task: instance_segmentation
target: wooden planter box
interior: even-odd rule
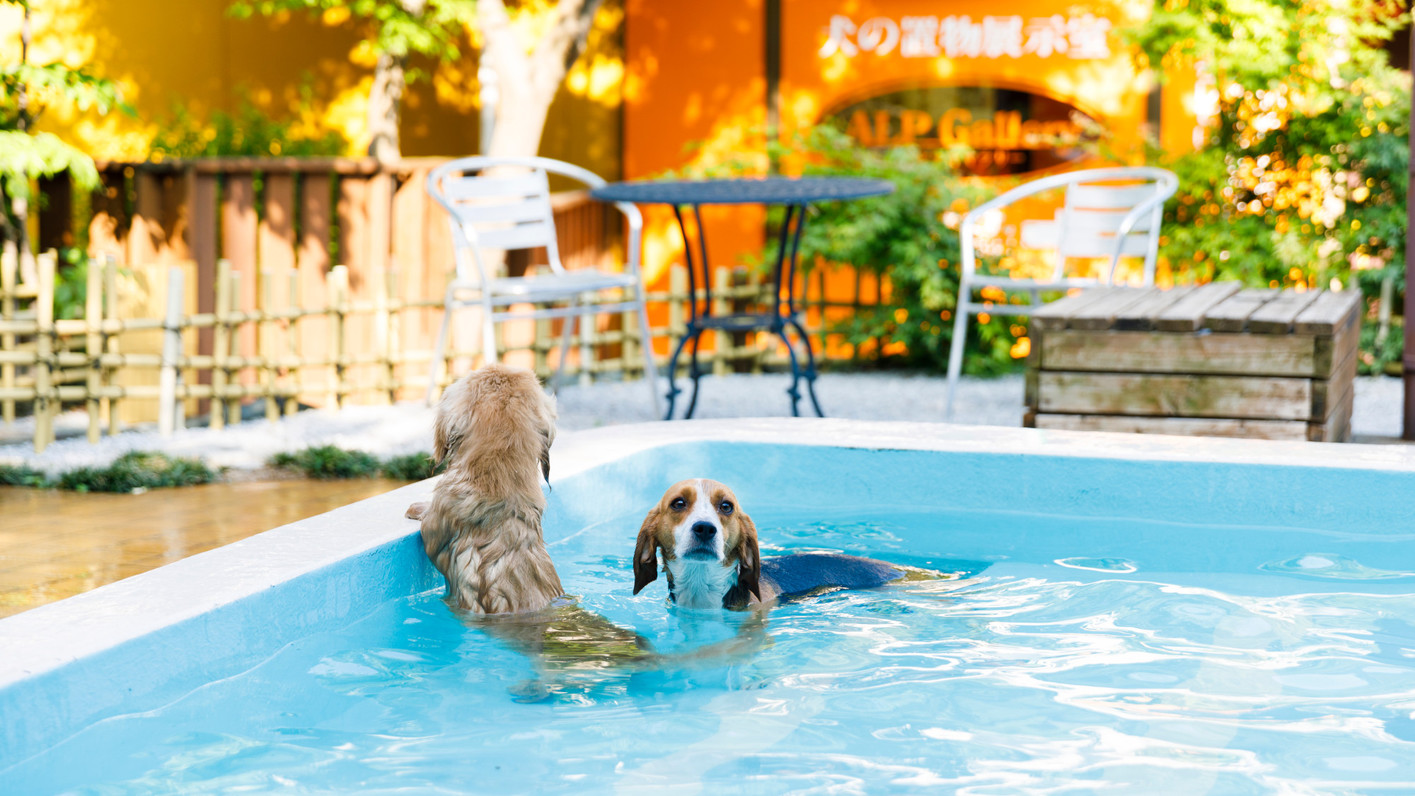
[[[1032,316],[1033,347],[1028,366],[1025,425],[1030,427],[1324,441],[1348,441],[1357,361],[1359,291],[1242,290],[1236,283],[1215,283],[1170,289],[1094,288],[1046,305]]]

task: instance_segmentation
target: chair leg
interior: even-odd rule
[[[489,302],[482,303],[483,322],[482,339],[479,346],[479,352],[483,357],[483,364],[495,363],[499,361],[497,341],[495,335],[495,325],[493,309]]]
[[[562,337],[560,347],[560,359],[551,387],[551,394],[557,394],[564,381],[563,377],[568,360],[568,355],[578,315],[570,314],[563,319]],[[582,324],[581,335],[584,333]]]
[[[648,383],[655,417],[663,417],[663,411],[657,381],[657,372],[654,356],[653,344],[647,315],[642,286],[638,290],[638,316],[641,336],[640,347],[644,360],[644,379]]]
[[[955,394],[961,372],[964,346],[966,341],[967,321],[970,311],[969,301],[970,291],[960,286],[959,300],[955,309],[955,322],[948,363],[947,378],[947,392],[945,412],[945,420],[951,421],[953,417]]]
[[[429,365],[429,381],[424,401],[428,406],[432,405],[439,386],[445,364],[445,352],[451,319],[455,306],[451,299],[449,290],[449,297],[444,306],[444,314],[439,331],[433,357]]]
[[[589,341],[591,325],[593,320],[593,312],[588,302],[581,302],[580,305],[583,309],[579,316],[578,327],[580,338],[580,385],[586,387],[590,386],[591,380],[591,367],[592,349]]]

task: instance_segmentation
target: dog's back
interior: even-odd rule
[[[539,480],[549,474],[549,450],[554,438],[555,407],[531,372],[490,363],[448,387],[439,405],[434,428],[434,458],[448,465],[428,504],[420,510],[422,537],[426,553],[448,582],[450,600],[458,607],[476,613],[492,614],[542,610],[564,592],[542,537],[541,519],[546,503]]]
[[[763,559],[761,566],[762,580],[769,580],[780,597],[798,596],[821,590],[835,588],[862,589],[879,587],[905,576],[905,570],[882,561],[841,554],[827,553],[797,553]]]

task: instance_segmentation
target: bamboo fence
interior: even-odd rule
[[[421,396],[428,382],[432,346],[407,346],[402,336],[406,315],[441,311],[443,300],[403,296],[404,280],[396,262],[371,270],[371,287],[360,300],[351,296],[349,268],[341,264],[313,277],[297,268],[265,269],[260,274],[260,290],[253,296],[243,287],[243,275],[226,260],[218,260],[210,311],[195,311],[192,262],[148,269],[161,276],[140,286],[115,259],[89,260],[81,318],[55,319],[57,255],[40,255],[36,280],[21,284],[13,258],[0,264],[0,409],[7,424],[23,411],[34,415],[34,447],[40,451],[55,438],[55,417],[63,407],[85,412],[89,441],[121,430],[120,405],[156,406],[158,430],[168,434],[199,416],[215,429],[254,413],[273,420],[307,406],[341,407],[349,403],[388,403]],[[603,316],[587,330],[590,361],[581,361],[578,333],[565,354],[583,379],[641,377],[645,348],[632,315]],[[784,366],[785,350],[765,333],[705,334],[701,356],[716,374]],[[543,320],[498,325],[498,348],[503,359],[549,377],[559,362],[559,321]],[[656,360],[662,368],[670,345],[686,327],[687,275],[681,265],[671,269],[668,290],[647,293],[650,319],[666,317],[666,324],[651,325]],[[774,286],[741,267],[714,271],[713,312],[720,314],[766,305]],[[459,327],[476,330],[476,309],[460,311],[448,355],[453,375],[474,364],[464,343],[476,333],[456,333]],[[809,329],[819,329],[828,313],[858,310],[860,290],[852,302],[826,302],[822,282],[804,307]],[[120,316],[126,289],[141,289],[148,297],[161,296],[162,312],[145,317]],[[821,336],[814,332],[812,344],[819,356],[828,351]]]
[[[35,418],[34,444],[41,449],[55,437],[54,418],[61,408],[86,411],[89,439],[136,424],[155,423],[165,432],[182,426],[190,416],[217,428],[256,412],[274,418],[305,406],[328,407],[419,398],[426,387],[452,256],[444,213],[426,196],[426,177],[442,159],[407,159],[389,165],[365,158],[211,158],[182,161],[98,164],[103,186],[91,195],[76,191],[66,175],[41,180],[36,240],[45,248],[84,246],[89,258],[81,308],[55,294],[74,291],[76,273],[49,252],[24,271],[12,260],[0,262],[0,411],[6,424],[27,413]],[[565,267],[614,269],[623,259],[623,225],[616,211],[578,190],[551,195],[559,249]],[[870,275],[837,273],[832,281],[816,268],[808,279],[798,274],[796,296],[811,296],[802,306],[818,357],[852,357],[856,351],[818,333],[827,323],[879,302],[886,288]],[[578,335],[567,357],[582,379],[636,377],[642,372],[644,349],[634,318],[600,316],[588,333],[588,361],[581,361]],[[717,374],[784,365],[785,350],[761,333],[707,334],[699,357]],[[506,360],[547,376],[559,361],[559,320],[501,323],[498,344]],[[648,292],[652,348],[661,361],[685,326],[687,273],[677,265]],[[739,312],[767,304],[772,287],[742,267],[713,269],[713,313]],[[476,339],[476,310],[466,310],[453,323],[450,374],[473,364],[466,344]],[[507,274],[522,275],[544,252],[508,252]]]

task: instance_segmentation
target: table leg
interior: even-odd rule
[[[690,419],[694,413],[698,396],[699,382],[702,373],[698,363],[698,351],[703,330],[691,324],[689,329],[680,339],[670,359],[668,367],[669,389],[667,395],[668,405],[664,420],[672,420],[677,398],[683,391],[676,386],[676,368],[677,362],[684,348],[690,340],[694,343],[691,355],[689,374],[693,382],[692,393],[683,419]]]
[[[815,367],[814,357],[809,338],[799,322],[794,316],[787,321],[796,330],[801,339],[806,355],[806,368],[804,374],[806,380],[808,393],[813,407],[818,417],[825,417],[814,390],[814,383],[817,375]],[[798,393],[793,399],[793,410],[794,408],[794,400],[798,397]],[[793,356],[793,378],[794,374],[794,354]],[[793,394],[795,391],[795,384],[793,380]]]
[[[684,419],[691,419],[695,411],[702,372],[700,368],[698,358],[702,329],[698,329],[693,338],[693,347],[690,362],[690,374],[693,384],[693,389],[689,404],[685,413]]]
[[[663,420],[672,420],[677,396],[682,392],[676,385],[676,365],[681,352],[688,341],[697,335],[691,327],[688,332],[681,337],[670,358],[668,365],[668,376],[669,388],[666,396],[668,403],[666,413]]]

